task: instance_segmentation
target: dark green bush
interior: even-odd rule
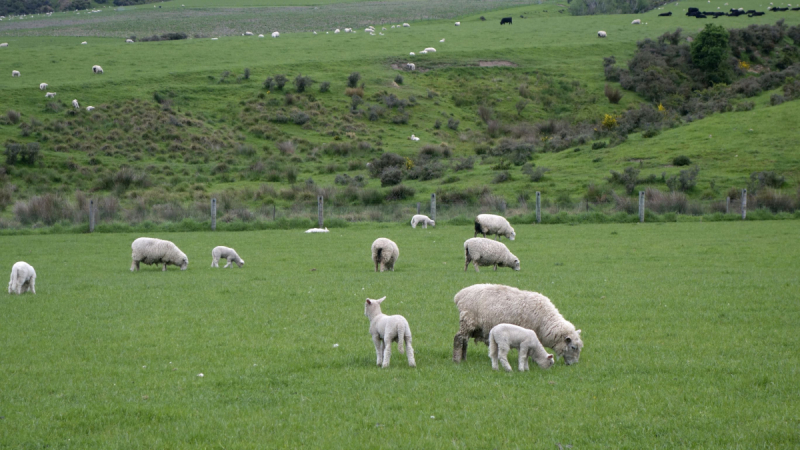
[[[401,169],[395,166],[391,166],[385,168],[382,172],[380,178],[382,187],[391,186],[397,185],[402,182],[403,178],[403,173]]]
[[[691,164],[691,159],[684,155],[680,155],[680,156],[675,157],[672,162],[672,165],[677,166],[687,166]]]

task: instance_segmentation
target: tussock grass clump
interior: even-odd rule
[[[20,122],[21,115],[18,111],[12,110],[8,110],[6,113],[6,117],[7,123],[12,124],[16,124]]]
[[[611,87],[609,84],[606,84],[604,90],[604,94],[607,98],[611,104],[618,104],[623,96],[622,92],[619,89]]]
[[[22,224],[27,225],[37,223],[42,223],[46,225],[52,225],[59,221],[71,219],[74,213],[74,209],[67,199],[60,194],[48,193],[40,196],[35,196],[26,201],[22,200],[15,203],[14,208],[14,217]]]

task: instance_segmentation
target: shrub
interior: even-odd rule
[[[609,84],[605,84],[604,93],[610,103],[614,104],[618,104],[621,99],[623,95],[620,90],[616,88],[612,88]]]
[[[680,43],[682,30],[681,28],[677,28],[675,32],[669,33],[671,32],[666,32],[658,38],[658,43],[662,44],[666,41],[673,45],[677,45]]]
[[[459,158],[453,166],[453,170],[457,172],[463,170],[472,170],[474,166],[474,157],[470,156],[471,157],[463,157]]]
[[[626,192],[630,195],[634,192],[638,179],[639,169],[632,167],[626,167],[622,173],[612,170],[610,171],[611,175],[608,182],[619,184],[625,187]]]
[[[750,182],[748,188],[750,191],[754,193],[760,189],[766,187],[776,189],[781,188],[785,183],[785,177],[780,176],[773,171],[763,171],[761,172],[755,172],[750,175]]]
[[[441,162],[437,160],[433,160],[423,164],[415,166],[408,174],[408,178],[413,179],[417,179],[423,181],[427,181],[440,178],[442,177],[445,169]]]
[[[769,209],[772,213],[785,212],[793,212],[796,208],[794,200],[791,196],[785,195],[778,191],[773,189],[766,189],[759,192],[756,198],[756,204],[760,207]]]
[[[293,141],[284,141],[276,144],[277,149],[279,150],[280,154],[285,155],[290,155],[294,154],[296,147]]]
[[[19,123],[21,115],[19,112],[12,110],[8,110],[6,114],[7,119],[8,123],[12,124],[16,124]]]
[[[605,148],[607,147],[608,143],[605,141],[599,141],[593,143],[591,148],[594,150]]]
[[[651,138],[656,136],[660,134],[660,130],[657,128],[648,128],[648,129],[642,132],[642,137],[645,138]]]
[[[345,96],[346,95],[350,97],[357,96],[363,98],[364,93],[363,88],[359,87],[355,88],[346,88],[345,92]]]
[[[510,173],[508,171],[504,171],[495,175],[495,176],[492,181],[493,184],[497,184],[512,180]]]
[[[525,99],[520,99],[515,105],[515,107],[519,116],[521,116],[522,112],[525,108],[530,102],[529,100]]]
[[[502,157],[507,161],[515,165],[520,166],[531,160],[535,152],[535,147],[532,142],[523,140],[516,140],[505,138],[500,141],[495,147],[489,150],[489,154],[492,156],[498,156]]]
[[[772,94],[770,98],[770,105],[772,106],[776,106],[781,104],[785,101],[785,97],[783,95],[779,94]]]
[[[294,80],[294,82],[297,92],[303,93],[307,87],[310,87],[313,82],[310,76],[303,76],[299,73],[298,75]]]
[[[413,197],[416,192],[413,188],[409,187],[400,184],[393,187],[388,193],[386,197],[386,201],[392,201],[405,200]]]
[[[437,130],[441,128],[441,120],[439,119],[437,119],[434,124],[434,129],[438,129]]]
[[[286,172],[287,182],[291,184],[292,184],[296,183],[298,174],[298,170],[296,167],[292,166],[292,167],[287,168]]]
[[[532,182],[537,182],[541,181],[544,177],[545,173],[549,171],[549,169],[545,167],[538,167],[534,168],[532,164],[528,163],[523,166],[522,171],[524,174],[528,175]]]
[[[450,118],[449,117],[447,126],[451,129],[457,131],[460,121],[457,120],[453,118]]]
[[[382,195],[380,191],[372,189],[368,189],[366,190],[362,190],[359,194],[359,200],[365,205],[381,205],[384,201],[384,195]]]
[[[680,155],[680,156],[675,157],[672,162],[672,165],[677,166],[687,166],[691,164],[691,159],[684,155]]]
[[[361,77],[359,72],[352,72],[348,77],[347,86],[350,88],[356,88]]]
[[[273,83],[273,87],[278,90],[283,90],[284,86],[288,82],[288,78],[284,75],[283,74],[279,74],[274,77]]]
[[[501,125],[500,121],[496,120],[492,120],[490,119],[487,123],[487,134],[491,137],[497,137],[500,133],[501,129]]]
[[[34,196],[27,201],[18,201],[14,206],[13,210],[17,220],[21,223],[26,225],[40,222],[46,225],[52,225],[62,220],[70,219],[73,215],[73,208],[65,198],[59,194],[53,194],[49,193],[41,196]]]
[[[274,78],[272,77],[267,77],[263,83],[264,90],[265,89],[271,90],[274,89]]]
[[[388,152],[373,160],[368,165],[368,170],[373,177],[379,177],[387,167],[394,167],[401,169],[405,167],[406,163],[406,159],[403,157],[394,153]]]
[[[705,77],[707,84],[729,83],[730,79],[730,70],[727,65],[729,53],[729,43],[730,33],[721,25],[706,24],[704,29],[699,33],[691,44],[691,50],[692,64],[704,72]]]
[[[291,119],[295,125],[302,125],[306,123],[310,120],[310,116],[308,116],[305,112],[297,110],[299,111],[294,111],[291,115]]]
[[[403,76],[399,74],[395,77],[395,79],[394,80],[396,84],[401,85],[403,84]]]
[[[493,110],[489,107],[484,105],[479,106],[479,107],[477,112],[482,121],[487,124],[494,114]]]
[[[245,80],[249,80],[250,76],[251,73],[249,68],[245,68],[243,73],[243,77]]]
[[[677,176],[673,176],[666,180],[667,186],[673,191],[690,192],[696,185],[696,178],[699,172],[699,167],[695,166],[693,169],[681,170]]]
[[[326,82],[322,82],[320,85],[319,91],[323,93],[328,92],[329,92],[330,88],[330,82],[328,81],[324,81]]]
[[[396,185],[402,182],[403,178],[403,173],[401,169],[395,166],[391,166],[384,169],[380,176],[381,183],[381,187],[392,186]]]

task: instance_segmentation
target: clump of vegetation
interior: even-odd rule
[[[402,85],[404,80],[402,75],[398,74],[395,78],[394,81],[396,84],[401,85]]]
[[[532,163],[527,163],[522,167],[522,172],[528,176],[532,182],[539,182],[543,180],[545,173],[550,171],[550,169],[543,167],[533,167]]]
[[[329,92],[331,83],[329,81],[325,81],[320,84],[320,86],[319,91],[322,93]]]
[[[627,167],[621,173],[613,170],[610,171],[611,175],[609,182],[622,185],[629,195],[633,193],[638,182],[639,169],[634,167]]]
[[[691,165],[691,161],[690,158],[684,155],[680,155],[680,156],[675,157],[672,162],[672,165],[677,166],[686,166]]]
[[[353,72],[348,76],[347,87],[352,88],[356,88],[361,78],[361,76],[359,72]]]
[[[621,99],[623,95],[619,89],[611,87],[609,84],[605,84],[604,93],[610,103],[614,104],[618,104]]]
[[[294,82],[297,92],[301,93],[305,91],[308,86],[309,88],[314,81],[308,76],[303,76],[299,73],[294,80]]]
[[[694,189],[697,182],[696,178],[699,173],[699,167],[695,166],[693,169],[681,170],[677,176],[673,176],[666,180],[666,183],[670,190],[675,191],[688,192]]]

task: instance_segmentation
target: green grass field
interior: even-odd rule
[[[471,227],[438,227],[425,230],[396,225],[357,225],[323,235],[306,235],[299,231],[158,234],[175,242],[190,258],[189,270],[182,272],[173,266],[165,273],[149,265],[136,274],[128,272],[131,234],[0,237],[5,268],[22,259],[37,268],[37,295],[3,295],[0,334],[0,448],[553,448],[561,444],[581,448],[793,448],[800,445],[798,405],[798,289],[796,226],[792,221],[571,226],[517,226],[517,241],[506,243],[522,262],[521,271],[463,271],[463,242],[472,232]],[[568,367],[561,361],[548,371],[493,373],[485,345],[470,344],[466,362],[452,363],[452,340],[459,323],[452,297],[459,289],[477,283],[499,283],[542,292],[581,330],[585,345],[579,364]],[[412,370],[395,350],[390,369],[377,368],[363,308],[364,298],[385,296],[384,313],[404,315],[411,323],[418,367]],[[401,254],[394,273],[373,273],[369,245],[378,236],[389,237],[399,244]],[[210,269],[210,248],[220,244],[235,247],[246,261],[243,269]]]

